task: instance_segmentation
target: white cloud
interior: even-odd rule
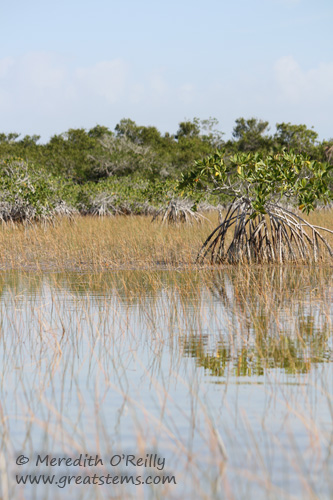
[[[144,100],[146,92],[145,91],[145,86],[141,83],[134,83],[130,86],[129,93],[129,98],[130,102],[134,104],[138,104]]]
[[[64,82],[65,74],[65,69],[62,65],[62,61],[58,61],[56,55],[45,53],[29,53],[22,58],[16,66],[16,77],[21,78],[25,85],[40,91],[47,90],[59,89]]]
[[[51,135],[77,127],[89,128],[97,123],[113,127],[122,117],[129,117],[141,124],[155,125],[163,131],[175,131],[179,121],[196,116],[203,118],[214,116],[219,119],[221,128],[229,136],[236,118],[240,116],[248,117],[253,116],[269,120],[272,126],[281,120],[312,125],[324,137],[331,137],[331,117],[333,113],[333,63],[323,63],[306,70],[291,56],[283,57],[269,67],[263,65],[252,72],[241,70],[231,76],[217,76],[204,82],[190,79],[183,80],[166,68],[155,67],[141,72],[121,59],[107,60],[84,66],[73,65],[72,61],[53,53],[40,52],[27,54],[21,57],[0,59],[0,132],[18,131],[24,134],[38,133],[45,139]]]
[[[16,127],[20,127],[20,123],[26,119],[22,115],[28,113],[30,118],[41,113],[42,115],[56,109],[59,105],[60,97],[66,85],[66,68],[63,61],[54,54],[42,52],[29,53],[15,59],[4,59],[0,60],[0,110],[2,113],[7,112],[9,116],[3,115],[3,119],[11,123],[15,117],[19,117]]]
[[[306,70],[303,70],[296,60],[291,56],[287,56],[278,60],[275,65],[275,73],[281,99],[285,100],[293,104],[297,104],[304,103],[304,105],[319,104],[324,102],[333,98],[333,88],[332,84],[333,78],[333,63],[320,63],[317,67]]]
[[[180,83],[173,85],[168,81],[165,68],[153,68],[148,72],[138,74],[122,59],[100,61],[88,66],[73,66],[73,62],[56,54],[44,52],[33,52],[13,59],[9,58],[0,60],[0,131],[17,130],[27,133],[39,133],[45,136],[74,127],[88,127],[97,123],[109,125],[111,120],[117,121],[126,115],[143,122],[151,122],[159,126],[156,117],[164,119],[173,115],[182,120],[185,111],[178,108],[184,105],[190,105],[193,95],[193,85]]]
[[[11,58],[5,58],[0,60],[0,82],[1,84],[1,79],[5,78],[7,75],[11,67],[14,63],[14,60]]]
[[[179,100],[185,104],[189,104],[193,102],[195,98],[195,88],[193,84],[188,83],[180,86],[178,93]]]
[[[154,94],[154,96],[161,96],[165,95],[168,91],[168,86],[165,80],[161,74],[157,72],[150,77],[150,87]]]
[[[76,69],[75,76],[77,80],[78,87],[82,90],[105,99],[107,103],[112,104],[118,101],[121,96],[123,95],[128,71],[127,65],[121,59],[99,62],[93,66]]]
[[[123,61],[118,59],[98,62],[90,66],[82,67],[72,67],[72,62],[56,54],[43,52],[34,52],[12,59],[0,59],[0,131],[17,130],[30,134],[34,132],[42,134],[45,138],[59,130],[64,131],[71,127],[86,126],[86,122],[94,124],[102,121],[99,117],[102,113],[104,118],[107,109],[121,102],[123,98],[127,77],[127,66]]]
[[[296,5],[301,3],[302,0],[273,0],[277,3],[278,3],[290,6]]]

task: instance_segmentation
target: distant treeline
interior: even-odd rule
[[[227,159],[238,153],[247,152],[251,154],[259,152],[263,157],[285,151],[305,154],[309,160],[333,163],[333,140],[320,142],[317,133],[303,125],[284,123],[277,124],[275,133],[270,135],[268,122],[254,118],[248,119],[240,118],[236,120],[231,140],[225,141],[224,134],[217,129],[218,123],[216,119],[201,120],[196,118],[191,121],[180,122],[176,134],[161,134],[155,126],[140,126],[130,119],[122,119],[111,132],[107,127],[98,125],[91,129],[70,129],[61,135],[55,135],[45,144],[39,144],[40,137],[36,135],[21,137],[18,133],[0,134],[0,220],[20,222],[47,219],[59,215],[71,215],[75,213],[98,215],[129,214],[153,214],[171,200],[190,198],[196,207],[200,198],[194,199],[192,190],[182,187],[178,182],[182,175],[191,171],[195,162],[218,150],[222,151],[223,156]],[[208,191],[201,194],[200,200],[210,206],[226,202],[227,198],[212,196]]]
[[[7,159],[11,157],[18,157],[48,170],[51,174],[65,176],[78,183],[93,181],[114,177],[133,175],[150,179],[176,178],[196,161],[220,148],[231,154],[239,152],[256,151],[275,152],[285,149],[307,154],[312,159],[333,162],[333,140],[318,142],[318,134],[304,125],[294,125],[290,123],[277,123],[275,133],[270,135],[269,122],[254,118],[247,119],[241,118],[237,119],[232,134],[232,140],[224,141],[224,134],[217,129],[218,121],[212,117],[206,120],[195,119],[181,122],[175,134],[161,134],[155,126],[141,126],[129,119],[122,119],[111,132],[107,127],[98,125],[91,129],[71,129],[59,135],[55,135],[45,144],[38,144],[40,137],[36,135],[22,137],[18,133],[0,134],[0,159]]]

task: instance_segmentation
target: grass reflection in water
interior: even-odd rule
[[[332,388],[332,267],[254,267],[226,267],[218,271],[207,269],[187,271],[121,271],[94,273],[2,273],[1,278],[0,386],[1,414],[0,452],[10,465],[15,450],[37,451],[41,448],[72,456],[81,451],[103,455],[118,452],[165,455],[167,467],[177,476],[177,487],[146,488],[148,498],[245,499],[327,498],[332,486]],[[44,498],[42,491],[16,490],[9,477],[9,498]],[[74,500],[97,497],[95,490],[67,489]],[[137,492],[128,487],[116,491],[120,498],[137,498]],[[98,490],[98,498],[109,498],[109,490]],[[50,491],[49,498],[61,498],[60,492]]]

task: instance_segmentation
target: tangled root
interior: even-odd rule
[[[193,210],[194,203],[189,200],[180,200],[176,199],[170,201],[167,207],[164,207],[157,211],[152,220],[153,221],[160,217],[162,224],[167,223],[169,224],[184,223],[201,222],[205,217],[199,213]]]
[[[333,253],[331,247],[317,229],[333,233],[333,231],[310,224],[301,217],[287,209],[273,203],[268,203],[265,207],[266,214],[259,214],[255,212],[249,200],[241,199],[233,202],[229,208],[225,217],[219,225],[209,236],[203,245],[197,257],[197,262],[202,263],[209,254],[211,264],[218,263],[268,263],[294,261],[312,261],[317,262],[325,251],[333,258]],[[227,244],[228,236],[233,232],[231,243]]]

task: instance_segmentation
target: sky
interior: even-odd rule
[[[218,128],[230,139],[237,117],[255,117],[269,121],[273,134],[276,123],[289,122],[314,127],[321,140],[333,138],[333,0],[183,0],[63,0],[18,0],[11,2],[0,0],[0,132],[17,132],[23,135],[39,134],[44,141],[71,128],[91,128],[98,124],[113,128],[123,118],[130,118],[140,125],[154,125],[162,132],[176,133],[179,122],[186,119],[215,117],[219,122]]]

